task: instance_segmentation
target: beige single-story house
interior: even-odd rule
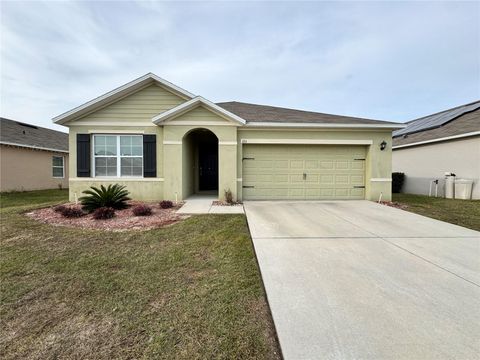
[[[480,101],[476,101],[424,117],[410,121],[404,129],[397,130],[393,134],[393,171],[402,172],[406,174],[403,192],[407,193],[428,195],[430,191],[431,180],[439,180],[438,195],[443,197],[445,186],[445,173],[454,173],[457,179],[461,178],[473,180],[472,199],[480,199]]]
[[[226,191],[230,191],[236,200],[307,199],[378,199],[381,194],[384,200],[391,199],[391,156],[392,130],[404,126],[396,123],[236,102],[215,103],[187,91],[153,74],[149,73],[97,98],[54,118],[53,122],[69,127],[70,171],[69,187],[71,201],[80,196],[82,191],[93,185],[117,183],[125,185],[133,198],[143,200],[183,200],[196,193],[210,192],[223,199]]]
[[[3,118],[0,118],[0,192],[36,190],[62,188],[68,188],[68,134],[34,125]]]

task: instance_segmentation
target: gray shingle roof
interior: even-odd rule
[[[4,118],[0,118],[0,143],[7,143],[39,148],[59,150],[62,151],[68,151],[68,134],[61,132],[24,123]]]
[[[336,124],[387,124],[397,125],[397,123],[361,118],[329,114],[278,107],[237,102],[222,102],[217,105],[239,116],[249,122],[265,122],[288,123],[292,122]]]
[[[472,103],[466,104],[434,114],[407,122],[408,126],[400,131],[394,131],[393,136],[393,146],[405,145],[425,141],[438,139],[458,135],[480,131],[480,100]],[[445,120],[442,124],[434,127],[427,126],[431,122],[433,118],[440,118]],[[412,131],[405,133],[409,126],[412,126],[419,122],[426,122],[426,127],[422,130],[418,130],[418,123],[415,127],[411,127]]]

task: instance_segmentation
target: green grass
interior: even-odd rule
[[[441,198],[437,198],[419,195],[403,194],[393,194],[393,198],[392,201],[407,205],[405,210],[454,224],[480,231],[480,200],[458,200]]]
[[[0,208],[17,207],[28,205],[39,205],[55,203],[68,201],[68,189],[63,190],[45,190],[22,192],[16,192],[0,193]]]
[[[169,227],[149,231],[119,233],[56,227],[39,223],[26,217],[21,213],[27,209],[66,200],[66,191],[2,194],[0,260],[0,359],[52,358],[127,359],[278,359],[279,351],[264,294],[244,215],[214,215],[196,216]]]

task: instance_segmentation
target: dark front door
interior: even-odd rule
[[[210,190],[218,190],[218,144],[208,144],[199,144],[199,191]]]

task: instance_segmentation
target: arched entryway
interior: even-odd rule
[[[218,138],[212,131],[202,128],[198,128],[189,132],[183,137],[182,144],[182,175],[183,197],[185,198],[194,194],[206,194],[218,196],[219,173],[218,158]]]

